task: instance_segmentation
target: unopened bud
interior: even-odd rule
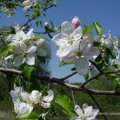
[[[45,28],[49,28],[49,26],[48,22],[45,22],[44,24]]]
[[[79,17],[75,16],[72,20],[72,22],[71,22],[73,27],[76,29],[77,28],[80,26],[80,22]]]

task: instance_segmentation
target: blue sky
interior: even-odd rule
[[[74,16],[78,16],[80,19],[82,25],[87,24],[89,25],[90,24],[94,21],[99,21],[101,24],[106,34],[107,34],[109,29],[113,31],[111,32],[115,35],[120,35],[120,0],[57,0],[57,7],[50,9],[47,13],[47,18],[42,18],[43,22],[52,20],[56,26],[58,26],[64,21],[71,21],[71,20]],[[60,61],[59,62],[59,58],[56,57],[56,49],[53,43],[51,43],[52,53],[52,59],[50,63],[50,69],[52,72],[52,76],[58,77],[62,77],[70,73],[70,70],[72,66],[67,66],[59,68],[58,65]],[[26,21],[23,15],[23,11],[22,10],[18,10],[17,14],[18,15],[12,18],[8,18],[4,15],[1,15],[0,18],[0,26],[10,25],[16,23],[23,23]],[[71,78],[71,81],[80,81],[83,79],[78,75],[74,76],[76,77]],[[39,31],[39,30],[33,23],[33,28],[36,30],[34,31]]]

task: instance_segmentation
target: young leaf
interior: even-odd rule
[[[99,22],[93,22],[93,24],[97,34],[100,35],[104,34],[103,33],[103,31],[102,27]]]
[[[93,24],[89,25],[91,26],[84,25],[83,34],[91,33],[93,28]]]
[[[39,116],[37,113],[33,112],[31,114],[25,117],[17,118],[14,120],[38,120],[38,116]]]
[[[4,56],[7,52],[11,50],[13,46],[9,46],[7,45],[0,48],[0,57]]]
[[[23,72],[26,78],[30,80],[31,76],[32,71],[33,73],[34,67],[33,66],[25,65],[23,69]]]
[[[74,110],[73,112],[73,107],[72,107],[70,99],[65,95],[63,96],[58,96],[55,100],[55,105],[56,103],[59,107],[60,105],[60,107],[67,115],[71,116],[75,115]]]

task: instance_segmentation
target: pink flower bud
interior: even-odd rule
[[[80,26],[80,22],[79,17],[75,16],[72,20],[72,22],[71,22],[73,27],[76,29],[77,28]]]

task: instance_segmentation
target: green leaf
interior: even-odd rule
[[[102,27],[99,22],[93,22],[93,24],[97,34],[101,36],[103,34],[103,30]]]
[[[39,116],[37,113],[33,112],[31,114],[26,117],[16,118],[16,120],[38,120],[38,116]]]
[[[59,67],[64,67],[62,66],[73,64],[73,62],[65,63],[63,60],[61,63],[60,61]]]
[[[8,53],[13,47],[14,46],[9,46],[7,45],[0,48],[0,57],[1,57]]]
[[[70,99],[65,95],[63,96],[58,96],[55,100],[55,105],[56,103],[59,107],[60,105],[60,107],[66,114],[70,116],[74,116],[75,114],[74,110],[73,112],[73,107],[72,107]]]
[[[91,33],[93,28],[93,24],[92,24],[89,26],[87,26],[86,24],[84,25],[83,34]]]
[[[31,76],[32,71],[33,73],[34,67],[33,66],[25,65],[23,69],[23,72],[26,78],[30,80]]]

